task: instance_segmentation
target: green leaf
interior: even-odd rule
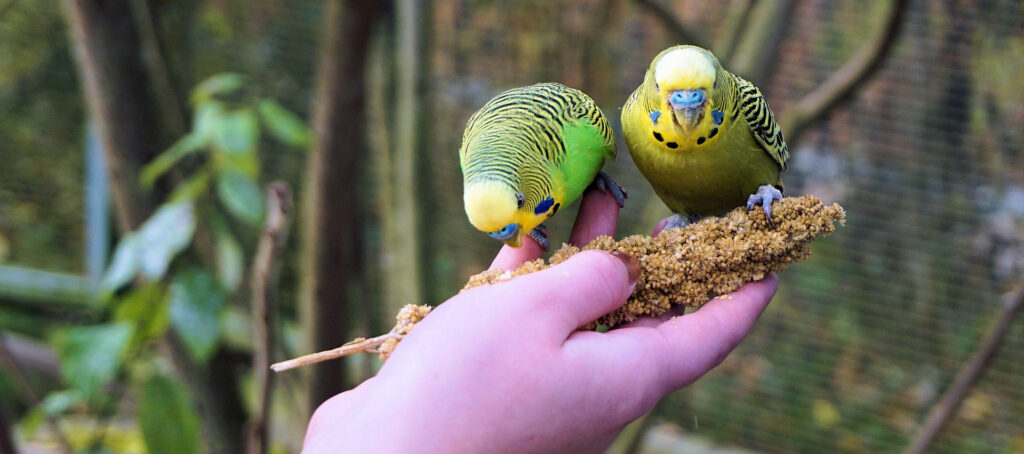
[[[219,338],[219,323],[218,318],[226,297],[211,275],[201,269],[189,269],[177,274],[171,283],[170,292],[170,314],[172,324],[184,342],[189,352],[197,361],[205,362],[212,353]]]
[[[198,197],[206,193],[209,188],[211,176],[210,172],[206,171],[201,171],[187,179],[182,183],[176,187],[169,197],[169,203],[190,202],[195,201]]]
[[[206,143],[212,138],[214,130],[219,126],[221,119],[226,113],[226,108],[223,103],[213,100],[209,100],[199,104],[195,112],[193,120],[193,130],[191,134],[193,134]]]
[[[215,243],[216,263],[216,267],[217,277],[220,283],[231,292],[240,284],[244,271],[244,258],[241,246],[227,228],[222,223],[212,229]]]
[[[140,386],[137,392],[138,398],[137,419],[148,454],[194,454],[199,452],[199,423],[196,411],[193,407],[187,392],[179,382],[164,375],[155,375]]]
[[[60,370],[65,381],[83,396],[90,396],[114,377],[121,366],[133,332],[132,324],[119,322],[93,326],[72,328],[65,331],[56,343],[61,362]]]
[[[236,350],[243,352],[251,352],[253,348],[253,337],[250,313],[236,305],[228,305],[221,315],[219,323],[221,331],[221,338],[224,345]]]
[[[166,151],[162,153],[153,160],[142,169],[140,178],[142,186],[147,189],[151,188],[155,181],[184,157],[192,153],[203,150],[207,143],[207,140],[197,134],[190,133],[181,138]]]
[[[38,407],[34,407],[25,412],[18,423],[18,430],[19,434],[23,439],[34,438],[38,430],[42,426],[46,419],[44,412]]]
[[[259,175],[260,165],[259,159],[256,153],[240,155],[229,155],[221,153],[216,153],[212,155],[215,168],[223,170],[230,169],[242,173],[255,181]]]
[[[257,106],[263,124],[273,137],[286,144],[298,147],[308,147],[312,142],[313,134],[306,124],[297,115],[286,109],[273,100],[262,99]]]
[[[39,407],[45,415],[56,416],[64,413],[74,406],[79,405],[84,403],[84,401],[79,393],[73,390],[63,390],[48,393],[40,403]]]
[[[159,279],[165,274],[173,258],[186,247],[190,244],[196,225],[193,207],[189,201],[162,205],[154,215],[144,223],[138,233],[139,266],[143,275],[150,279]]]
[[[194,88],[191,99],[194,104],[199,104],[205,102],[215,96],[229,95],[245,86],[247,79],[245,76],[237,73],[222,73],[213,76],[205,80]]]
[[[260,133],[258,117],[252,109],[244,108],[227,112],[220,116],[212,131],[212,137],[216,151],[231,155],[251,154],[255,152]]]
[[[138,249],[140,244],[138,237],[135,233],[129,233],[122,238],[115,251],[100,286],[101,291],[107,293],[115,291],[128,282],[135,276],[139,269],[139,254]]]
[[[252,179],[240,172],[229,169],[224,169],[219,173],[217,183],[217,192],[220,199],[230,213],[238,219],[253,225],[259,225],[262,220],[264,213],[263,195]]]
[[[143,341],[153,340],[162,336],[166,331],[169,325],[168,294],[166,287],[159,283],[149,283],[134,289],[119,298],[114,314],[115,320],[119,321],[130,322],[136,325],[136,331]]]

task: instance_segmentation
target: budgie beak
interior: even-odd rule
[[[686,130],[690,130],[694,129],[701,119],[703,115],[704,111],[703,107],[706,102],[706,97],[703,90],[699,89],[691,90],[675,90],[670,93],[668,101],[675,114],[676,122]]]
[[[502,241],[506,244],[512,247],[520,247],[521,243],[521,225],[514,223],[510,223],[497,231],[488,233],[491,237]]]
[[[514,248],[519,248],[522,244],[522,236],[520,232],[518,232],[509,239],[503,240],[504,244]]]

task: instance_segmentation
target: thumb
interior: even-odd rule
[[[522,276],[508,283],[516,287],[512,292],[520,292],[522,302],[536,321],[549,325],[561,335],[567,335],[581,326],[593,321],[621,306],[632,292],[640,272],[640,266],[636,259],[627,254],[592,250],[579,253],[564,262],[541,271]]]

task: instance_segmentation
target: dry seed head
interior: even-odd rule
[[[731,293],[747,282],[759,280],[769,273],[782,270],[790,263],[806,258],[810,253],[807,244],[816,237],[833,233],[836,222],[843,224],[846,212],[837,204],[826,206],[814,196],[787,197],[773,204],[773,226],[769,226],[761,209],[748,211],[741,207],[720,218],[708,218],[684,228],[665,231],[655,237],[633,235],[618,241],[606,236],[599,237],[582,248],[565,244],[551,256],[550,265],[559,264],[582,250],[596,249],[624,252],[637,258],[642,269],[634,292],[622,307],[586,327],[591,329],[599,323],[610,327],[646,316],[655,316],[667,312],[675,305],[700,306],[716,296]],[[548,267],[539,258],[510,272],[498,270],[485,272],[471,277],[464,289],[503,281]]]

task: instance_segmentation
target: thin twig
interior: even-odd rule
[[[12,370],[15,381],[22,391],[23,397],[27,404],[33,407],[39,407],[41,401],[21,367],[7,348],[1,333],[0,335],[0,356],[9,365]],[[70,454],[73,450],[60,428],[56,420],[50,415],[43,412],[45,417],[44,419],[57,440],[62,452]]]
[[[2,333],[0,337],[0,341],[10,357],[27,373],[36,373],[46,378],[56,380],[60,377],[58,357],[51,348],[33,340],[8,333]]]
[[[270,366],[273,371],[278,372],[294,368],[317,363],[324,361],[342,357],[356,353],[371,353],[375,347],[379,346],[390,339],[400,339],[404,335],[394,329],[387,334],[367,339],[357,339],[331,350],[323,351],[307,355],[276,363]]]
[[[683,44],[689,44],[705,48],[708,47],[707,43],[692,32],[676,18],[675,14],[668,8],[654,0],[635,0],[637,4],[645,8],[652,14],[661,21],[664,26]]]
[[[270,401],[273,383],[269,369],[271,353],[274,343],[274,313],[271,298],[273,272],[286,236],[288,216],[292,205],[290,191],[284,182],[275,182],[268,185],[266,192],[266,219],[252,267],[251,286],[251,304],[253,337],[255,342],[253,360],[253,370],[258,401],[256,408],[249,425],[247,448],[248,454],[261,454],[266,452]]]
[[[956,411],[981,374],[987,367],[1003,343],[1009,328],[1014,317],[1024,304],[1024,284],[1015,291],[1005,297],[1001,310],[993,322],[985,338],[969,361],[964,364],[950,386],[939,401],[934,404],[906,453],[911,454],[924,453]]]
[[[795,103],[781,115],[781,123],[788,142],[794,143],[813,121],[825,115],[842,100],[865,82],[876,71],[891,49],[903,23],[903,19],[909,0],[892,0],[884,25],[878,28],[875,34],[841,67],[830,75],[822,84]]]

